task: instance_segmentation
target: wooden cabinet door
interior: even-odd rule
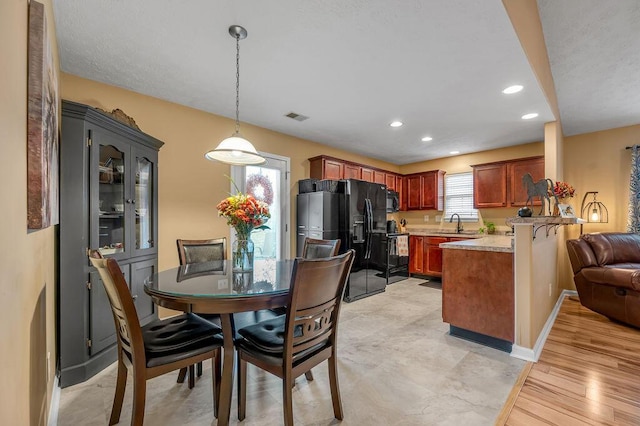
[[[369,182],[374,182],[374,173],[373,169],[362,167],[361,170],[361,180]]]
[[[338,180],[343,178],[344,172],[343,170],[344,166],[343,162],[338,162],[333,160],[325,159],[323,167],[323,179]]]
[[[374,182],[380,184],[385,185],[386,183],[386,173],[380,171],[374,170],[373,173]]]
[[[409,241],[409,273],[423,273],[423,243],[424,237],[418,236],[410,236]]]
[[[425,237],[424,244],[424,253],[423,257],[424,265],[424,274],[433,276],[442,277],[442,261],[443,251],[439,246],[440,243],[448,242],[448,238],[438,237]]]
[[[506,179],[507,177],[506,164],[490,164],[473,166],[474,192],[474,208],[482,208],[506,207],[507,203],[507,184]]]
[[[344,179],[361,179],[361,167],[356,165],[349,164],[345,164],[344,167]]]
[[[388,190],[392,190],[397,191],[396,188],[396,175],[395,175],[388,173],[386,175],[386,185]]]
[[[544,177],[544,157],[537,157],[513,162],[508,165],[509,184],[508,188],[509,202],[511,206],[516,207],[524,206],[528,198],[527,191],[523,184],[522,178],[525,174],[530,173],[535,183]],[[533,204],[538,206],[541,204],[539,197],[535,197]]]
[[[444,209],[444,172],[440,171],[432,171],[421,174],[422,181],[421,186],[421,196],[420,207],[421,209],[442,210]]]
[[[399,209],[402,211],[406,211],[407,209],[407,200],[405,180],[406,179],[401,176],[396,176],[396,191],[398,192],[399,196],[400,205]]]
[[[421,185],[422,181],[422,178],[420,175],[410,176],[406,178],[407,190],[407,210],[419,210],[421,207],[421,193],[422,189]]]

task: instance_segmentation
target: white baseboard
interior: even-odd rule
[[[54,378],[52,393],[52,395],[47,424],[47,426],[57,426],[59,408],[60,398],[60,389],[59,382],[57,374]]]
[[[568,290],[564,289],[560,295],[542,330],[535,344],[533,349],[531,349],[514,344],[512,348],[511,356],[528,361],[537,362],[544,345],[559,311],[561,305],[565,297],[570,296],[577,295],[577,291],[573,290]]]

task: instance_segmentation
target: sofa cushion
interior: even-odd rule
[[[629,233],[603,233],[599,234],[588,234],[581,237],[588,242],[596,256],[596,260],[599,266],[611,264],[628,263],[640,263],[640,235]]]
[[[621,287],[631,290],[640,291],[640,269],[629,269],[602,267],[583,268],[580,273],[588,282],[615,287]]]
[[[582,238],[579,239],[567,240],[566,244],[572,268],[574,274],[577,274],[581,269],[596,266],[598,266],[596,256],[591,248],[590,244]]]

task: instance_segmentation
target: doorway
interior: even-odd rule
[[[290,214],[290,188],[289,184],[290,168],[290,158],[272,154],[260,153],[267,161],[260,165],[232,166],[231,171],[233,179],[241,192],[250,193],[258,199],[268,204],[271,219],[265,224],[270,228],[266,230],[255,230],[250,234],[255,246],[254,256],[258,259],[270,259],[277,260],[289,258],[290,250],[289,222]],[[230,240],[232,245],[236,235],[232,233]],[[231,193],[236,193],[236,188],[231,184]]]

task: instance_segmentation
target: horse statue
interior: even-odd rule
[[[551,203],[549,195],[551,193],[555,199],[556,206],[558,202],[557,196],[553,193],[554,183],[551,179],[547,178],[541,179],[535,183],[531,174],[527,173],[522,177],[522,181],[527,191],[528,197],[525,206],[529,205],[530,202],[533,208],[533,198],[537,196],[540,198],[541,204],[539,215],[543,215],[544,208],[546,199],[548,207],[549,215],[551,215]]]

